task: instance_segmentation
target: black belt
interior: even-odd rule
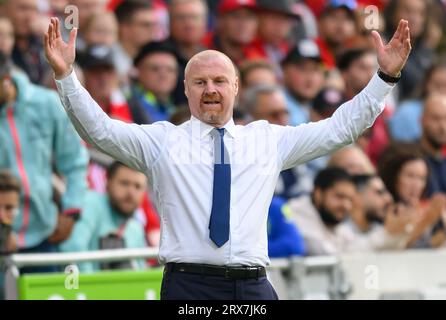
[[[180,263],[167,263],[165,266],[165,271],[170,272],[178,272],[194,274],[213,276],[217,276],[232,279],[257,279],[266,276],[266,269],[262,266],[221,266],[202,264]]]

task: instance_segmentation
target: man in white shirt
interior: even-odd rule
[[[356,189],[351,176],[345,170],[340,168],[333,167],[321,170],[317,175],[314,181],[314,189],[310,196],[302,196],[290,199],[288,203],[288,207],[291,213],[290,219],[301,232],[304,239],[307,254],[312,256],[317,255],[332,255],[341,253],[346,246],[345,239],[337,234],[336,230],[339,225],[348,218],[353,208],[353,204],[356,194]]]
[[[357,175],[352,177],[357,189],[357,196],[355,199],[353,208],[350,213],[349,218],[340,224],[336,229],[337,236],[343,239],[344,246],[341,248],[342,252],[360,252],[390,250],[400,250],[405,248],[409,238],[411,226],[411,215],[407,214],[401,206],[394,205],[391,196],[380,177],[376,175]]]
[[[315,187],[311,196],[304,196],[292,199],[287,204],[292,214],[291,219],[301,231],[304,238],[308,255],[335,255],[350,252],[367,252],[383,250],[391,250],[404,249],[409,237],[407,230],[411,219],[398,207],[392,205],[392,200],[379,177],[370,175],[351,176],[342,168],[330,167],[319,172],[314,183]]]
[[[265,267],[269,262],[267,254],[267,212],[280,171],[325,154],[351,142],[359,136],[364,129],[370,126],[383,109],[383,101],[393,87],[389,82],[396,82],[411,50],[408,23],[403,20],[390,43],[384,46],[378,33],[374,33],[382,73],[374,76],[367,87],[353,99],[340,107],[330,119],[296,127],[272,125],[265,121],[256,121],[245,126],[236,126],[232,118],[234,101],[238,91],[238,82],[234,66],[228,57],[216,51],[203,51],[192,57],[185,69],[185,90],[192,116],[190,120],[179,126],[166,122],[159,122],[149,125],[126,124],[108,117],[80,84],[71,68],[75,58],[76,28],[71,31],[69,43],[65,43],[60,35],[58,19],[52,18],[45,40],[46,55],[55,75],[57,87],[64,106],[79,134],[92,145],[131,167],[143,172],[148,176],[153,189],[158,210],[161,216],[161,237],[159,260],[166,265],[161,292],[161,299],[276,299],[277,295],[265,275]]]

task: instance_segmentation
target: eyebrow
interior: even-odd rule
[[[213,80],[229,80],[226,76],[220,75],[221,76],[217,76],[213,78],[211,79]],[[193,77],[192,79],[193,81],[200,80],[205,80],[209,77],[202,77],[196,76],[198,77]]]

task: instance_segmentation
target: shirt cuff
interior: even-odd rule
[[[78,79],[74,70],[74,68],[71,73],[67,76],[65,78],[61,79],[60,80],[56,79],[55,80],[56,85],[59,92],[62,96],[67,96],[77,92],[81,85]]]
[[[379,77],[377,73],[375,73],[371,80],[369,82],[365,89],[369,95],[373,97],[378,101],[384,101],[387,96],[392,90],[395,86],[395,84],[390,84],[384,81]]]

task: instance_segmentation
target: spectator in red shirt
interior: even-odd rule
[[[298,20],[299,16],[289,1],[283,0],[258,0],[257,3],[259,9],[258,18],[258,36],[250,46],[247,52],[249,58],[254,59],[265,58],[276,65],[278,74],[280,74],[280,70],[279,66],[281,61],[289,51],[291,44],[289,38],[294,23]]]
[[[348,0],[344,1],[340,0],[331,0],[326,5],[318,19],[319,21],[319,37],[316,41],[320,49],[323,62],[328,69],[333,69],[336,65],[336,56],[340,54],[345,47],[348,41],[356,34],[355,11],[357,5],[355,0]]]
[[[253,41],[257,31],[257,26],[256,5],[254,0],[222,0],[218,7],[218,11],[217,24],[215,32],[210,32],[206,37],[203,44],[208,48],[218,50],[226,54],[238,65],[247,58],[245,48]]]

